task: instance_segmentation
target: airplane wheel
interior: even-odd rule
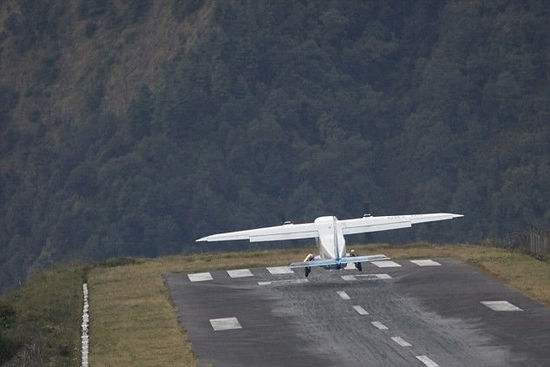
[[[314,260],[314,255],[310,253],[311,254],[308,254],[304,260],[304,262],[306,262]],[[309,267],[305,267],[304,270],[305,277],[307,278],[311,271],[311,268]]]
[[[362,264],[359,262],[355,263],[354,264],[357,270],[362,272]],[[358,256],[356,255],[354,250],[351,250],[350,255],[352,257]]]

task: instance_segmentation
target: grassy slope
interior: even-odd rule
[[[179,327],[171,304],[169,294],[163,283],[162,273],[171,272],[194,272],[207,270],[287,264],[303,257],[307,249],[290,250],[177,256],[144,261],[138,264],[115,267],[97,267],[89,273],[92,323],[91,330],[91,363],[95,366],[156,366],[195,365],[195,358],[184,330]],[[409,247],[369,246],[353,246],[362,254],[383,253],[393,258],[452,257],[475,265],[499,278],[508,284],[523,291],[528,295],[550,306],[550,264],[525,255],[491,247],[456,245],[439,247],[421,244]]]
[[[85,272],[83,266],[73,265],[64,265],[50,270],[37,273],[30,278],[22,288],[6,296],[1,300],[10,304],[16,309],[16,326],[6,331],[6,335],[24,346],[6,366],[72,366],[79,365],[80,359],[80,332],[82,301],[82,284]]]

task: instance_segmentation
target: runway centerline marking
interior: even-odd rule
[[[356,275],[343,275],[340,277],[344,280],[349,281],[354,281],[359,280],[358,278],[360,277],[366,280],[379,280],[392,279],[392,277],[388,274],[360,274]]]
[[[248,269],[235,269],[233,270],[227,270],[228,275],[232,278],[236,278],[249,277],[253,276],[252,272]]]
[[[214,331],[230,330],[235,329],[242,329],[242,327],[236,317],[228,317],[230,318],[225,318],[211,319],[209,320]]]
[[[482,304],[491,309],[495,311],[503,312],[518,311],[522,311],[524,310],[514,305],[507,301],[481,301]]]
[[[358,305],[354,305],[353,308],[355,311],[361,315],[367,315],[369,314],[362,306]]]
[[[384,260],[380,261],[372,261],[371,263],[378,267],[382,268],[393,267],[401,267],[401,265],[393,261],[387,260]]]
[[[344,291],[337,291],[336,293],[339,295],[341,299],[345,300],[349,300],[351,299],[349,295]]]
[[[398,344],[403,347],[410,347],[412,346],[409,342],[405,341],[402,337],[396,336],[390,338]]]
[[[193,282],[206,281],[211,280],[213,279],[210,273],[208,272],[205,272],[201,273],[197,273],[187,274],[190,281]]]
[[[415,356],[417,359],[424,363],[425,366],[430,367],[439,367],[439,365],[428,357],[424,355],[420,355],[422,356]]]
[[[277,267],[267,267],[267,269],[270,273],[275,275],[284,274],[292,274],[295,272],[287,266],[279,266]]]
[[[358,279],[353,275],[343,275],[340,277],[344,280],[349,281],[355,281]]]
[[[441,264],[437,262],[430,259],[418,259],[416,260],[411,260],[409,261],[421,267],[430,266],[441,266]]]
[[[372,324],[372,325],[381,330],[388,330],[388,327],[381,323],[382,322],[376,321],[374,321],[370,323]]]
[[[307,283],[308,279],[301,278],[299,279],[288,279],[284,280],[268,281],[262,281],[258,282],[258,285],[262,286],[269,285],[275,285],[273,286],[279,285],[294,284],[298,284]]]
[[[388,274],[358,274],[360,275],[355,275],[355,277],[362,277],[367,279],[368,280],[379,280],[392,279],[392,277]]]

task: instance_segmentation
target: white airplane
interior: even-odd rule
[[[210,235],[195,241],[200,242],[247,240],[253,242],[276,241],[315,238],[319,251],[319,255],[308,254],[304,261],[290,264],[290,268],[304,268],[306,278],[309,274],[312,267],[322,267],[326,269],[341,269],[349,263],[354,263],[356,268],[361,271],[362,269],[361,263],[390,259],[384,255],[357,256],[352,249],[349,257],[346,253],[346,246],[345,235],[383,231],[410,227],[414,224],[428,222],[447,220],[464,216],[459,214],[445,213],[434,213],[430,214],[424,214],[376,217],[366,213],[362,218],[339,220],[334,216],[317,217],[313,223],[295,224],[286,221],[284,225]]]

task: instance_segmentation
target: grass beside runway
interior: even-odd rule
[[[211,271],[219,269],[248,268],[284,265],[302,259],[309,248],[248,252],[217,253],[185,256],[173,256],[156,259],[140,260],[135,263],[118,266],[103,266],[93,268],[87,277],[90,290],[91,335],[90,362],[92,366],[152,366],[195,365],[195,357],[184,330],[179,327],[169,294],[163,283],[162,275],[168,272],[192,272]],[[461,260],[474,265],[500,279],[505,283],[550,306],[550,263],[537,260],[524,254],[491,247],[466,245],[433,246],[426,244],[415,244],[404,247],[378,245],[352,246],[360,254],[383,253],[394,259],[447,257]]]
[[[148,260],[135,264],[112,267],[97,267],[89,273],[91,328],[90,364],[94,366],[172,366],[176,365],[193,366],[195,359],[190,344],[183,330],[179,327],[168,291],[164,285],[162,275],[168,272],[195,272],[244,267],[255,267],[285,264],[303,257],[303,249],[298,250],[244,253],[233,253],[166,257]]]
[[[85,267],[77,264],[55,266],[51,269],[35,273],[25,283],[22,287],[0,297],[0,366],[73,366],[80,364],[80,328],[82,312],[82,283],[85,277]]]

